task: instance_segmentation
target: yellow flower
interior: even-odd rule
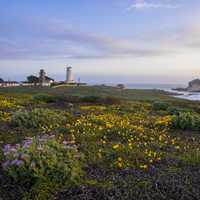
[[[101,143],[106,144],[106,141],[104,140],[101,141],[103,142]]]
[[[175,149],[179,150],[180,148],[180,146],[175,146]]]
[[[161,159],[161,157],[157,157],[157,161],[160,161]]]
[[[98,130],[99,128],[99,130],[103,130],[102,126],[99,126]]]
[[[143,165],[138,166],[142,169],[146,169],[144,170],[148,169],[148,165],[145,164]]]
[[[113,149],[115,150],[119,148],[119,144],[115,144],[114,146],[113,144]]]
[[[114,126],[110,123],[106,123],[106,128],[112,128]]]
[[[120,157],[119,156],[117,160],[120,162],[122,162],[122,158]]]
[[[123,164],[120,162],[117,163],[117,164],[119,168],[122,168]]]

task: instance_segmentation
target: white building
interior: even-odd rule
[[[66,72],[66,81],[64,82],[69,83],[74,83],[74,78],[72,72],[72,67],[67,67]]]
[[[3,87],[14,87],[19,86],[21,85],[17,82],[15,81],[5,81],[1,83],[0,82],[0,86]]]

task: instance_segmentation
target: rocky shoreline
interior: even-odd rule
[[[188,83],[188,87],[184,88],[173,88],[171,89],[175,91],[186,92],[200,92],[200,79],[195,79],[193,80]]]

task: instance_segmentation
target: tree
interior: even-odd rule
[[[27,77],[27,81],[30,83],[34,83],[35,86],[38,82],[39,84],[39,78],[37,76],[31,75]]]
[[[4,81],[1,77],[0,79],[0,83],[3,83]]]

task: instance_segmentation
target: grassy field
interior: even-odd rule
[[[113,96],[123,98],[129,100],[136,100],[140,99],[148,100],[160,98],[170,98],[165,94],[169,94],[168,93],[163,91],[157,90],[139,90],[125,89],[123,90],[112,87],[102,86],[82,86],[78,87],[74,86],[66,86],[64,87],[55,88],[45,87],[41,88],[27,87],[22,87],[4,88],[0,88],[0,94],[12,94],[10,95],[17,94],[36,94],[40,93],[53,94],[58,94],[67,95],[80,96],[91,95],[96,96],[94,95],[101,96]]]
[[[158,90],[122,90],[111,87],[99,86],[83,86],[79,87],[37,88],[18,87],[14,88],[0,88],[0,143],[1,147],[0,156],[0,199],[7,200],[28,199],[44,200],[49,199],[64,199],[131,200],[174,200],[178,199],[189,200],[196,200],[200,199],[200,114],[200,103],[175,98],[169,93]]]

